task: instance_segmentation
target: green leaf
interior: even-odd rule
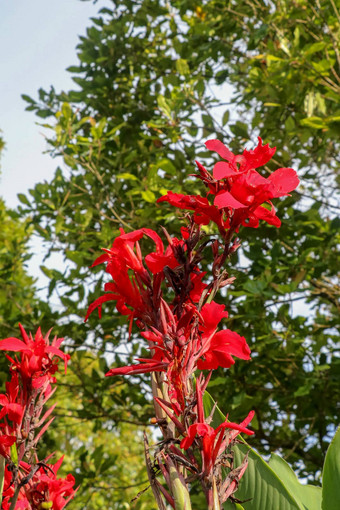
[[[171,120],[172,120],[171,113],[171,109],[167,101],[164,96],[160,95],[157,97],[157,101],[159,108],[164,114],[167,117]]]
[[[321,503],[322,491],[320,487],[305,484],[301,484],[296,475],[286,461],[276,454],[272,454],[269,461],[269,465],[280,479],[294,496],[295,499],[299,502],[300,506],[306,510],[321,510]]]
[[[340,427],[339,427],[327,451],[323,470],[322,505],[322,510],[339,510],[340,492]]]
[[[227,124],[229,120],[230,114],[229,110],[226,110],[224,114],[223,113],[222,124],[223,126]]]
[[[248,131],[248,126],[244,123],[240,121],[235,121],[237,122],[233,125],[231,125],[229,126],[231,131],[237,136],[247,139],[249,138]]]
[[[129,173],[123,172],[125,173],[118,174],[117,177],[118,179],[125,180],[138,181],[139,179],[134,175]]]
[[[184,75],[189,74],[190,70],[188,65],[187,60],[183,59],[178,59],[176,62],[176,68],[178,73],[182,75]]]
[[[301,120],[300,123],[301,125],[311,127],[317,129],[323,129],[327,127],[326,123],[325,122],[322,118],[314,116],[315,117],[309,117]]]
[[[150,190],[146,190],[141,193],[143,200],[144,200],[149,203],[155,203],[156,199],[156,197],[154,193]]]
[[[18,456],[16,444],[15,442],[14,444],[12,444],[10,448],[11,460],[17,467],[18,464]]]
[[[305,507],[301,506],[291,493],[289,489],[265,461],[248,445],[245,443],[237,445],[233,448],[234,452],[234,461],[236,466],[240,465],[246,453],[249,451],[248,466],[236,493],[236,497],[242,501],[251,498],[251,500],[242,504],[245,510],[304,510]]]
[[[323,41],[321,41],[310,45],[309,47],[304,53],[305,56],[308,55],[324,50],[326,46],[326,43]]]
[[[22,203],[29,206],[31,205],[29,200],[28,199],[25,194],[19,193],[17,196],[21,203]]]

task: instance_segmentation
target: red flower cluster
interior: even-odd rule
[[[194,221],[198,224],[208,224],[211,220],[217,225],[220,232],[224,237],[226,228],[236,230],[242,225],[257,228],[261,219],[272,225],[279,227],[281,223],[275,212],[271,199],[287,195],[298,186],[299,180],[293,168],[280,168],[275,171],[267,178],[260,175],[255,169],[268,163],[275,153],[276,148],[271,148],[267,145],[262,145],[262,141],[259,136],[259,145],[253,150],[244,150],[243,155],[234,155],[220,140],[208,140],[205,145],[208,149],[216,152],[226,161],[221,161],[215,164],[212,175],[198,162],[196,162],[200,173],[196,176],[201,179],[209,190],[208,195],[214,195],[214,205],[210,204],[207,198],[199,196],[185,195],[169,192],[158,200],[158,202],[166,201],[178,208],[194,211]]]
[[[56,382],[54,375],[58,369],[59,358],[64,361],[66,371],[67,363],[70,357],[59,349],[62,339],[55,338],[50,342],[48,333],[44,338],[39,327],[34,337],[28,334],[20,324],[22,340],[12,337],[0,341],[0,350],[19,352],[20,356],[14,359],[6,355],[10,362],[11,380],[6,383],[6,393],[0,395],[0,404],[2,408],[0,412],[0,455],[5,458],[7,464],[2,506],[4,510],[9,509],[12,503],[12,498],[18,498],[15,509],[32,510],[39,508],[50,508],[54,510],[61,510],[74,495],[74,478],[70,475],[65,479],[56,479],[57,472],[62,462],[62,458],[53,466],[39,461],[36,452],[37,443],[54,419],[50,417],[56,405],[54,405],[44,412],[44,406],[55,390],[50,386]]]
[[[38,463],[32,478],[30,475],[32,468],[27,462],[20,462],[21,471],[25,474],[28,479],[22,490],[20,491],[16,505],[16,510],[32,510],[46,508],[53,510],[62,510],[74,497],[77,490],[73,489],[75,482],[74,477],[69,473],[66,478],[57,478],[57,473],[63,461],[63,456],[54,465],[46,463]],[[4,495],[2,503],[2,510],[9,510],[15,491],[12,480],[13,476],[7,465],[5,472],[4,491]]]
[[[165,251],[162,241],[156,233],[149,229],[141,229],[128,234],[123,233],[114,241],[111,249],[97,259],[93,265],[107,261],[106,271],[110,273],[113,281],[105,285],[105,290],[114,292],[102,296],[91,304],[87,313],[86,320],[92,311],[106,301],[115,299],[117,309],[120,313],[130,316],[130,331],[132,318],[136,318],[138,327],[142,330],[141,335],[147,342],[152,354],[151,358],[138,358],[139,364],[110,369],[106,376],[160,372],[167,372],[168,389],[169,395],[174,410],[178,415],[184,410],[187,395],[189,391],[188,382],[196,369],[209,370],[220,367],[229,368],[234,362],[232,355],[246,360],[250,360],[250,350],[244,338],[234,332],[227,329],[217,331],[220,321],[228,315],[223,306],[213,302],[205,304],[200,311],[197,304],[206,285],[202,281],[205,273],[201,272],[194,260],[188,280],[188,288],[178,307],[179,295],[169,307],[162,297],[161,283],[166,279],[169,271],[177,269],[179,275],[184,274],[183,269],[186,265],[190,245],[187,231],[182,232],[184,239],[169,238],[169,244]],[[145,234],[156,243],[156,251],[146,256],[144,265],[139,241]]]
[[[246,427],[251,421],[255,413],[252,410],[244,421],[240,424],[229,422],[227,419],[215,429],[208,424],[204,416],[204,409],[202,399],[202,392],[200,384],[200,379],[198,379],[196,387],[197,410],[198,422],[189,426],[186,437],[182,440],[180,445],[182,449],[187,450],[192,445],[195,440],[202,440],[202,473],[207,476],[212,473],[212,470],[217,466],[217,462],[231,442],[236,438],[239,433],[244,433],[251,436],[255,433]]]

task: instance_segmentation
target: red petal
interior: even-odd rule
[[[262,146],[262,138],[258,137],[259,142],[257,147],[253,150],[248,151],[244,149],[243,156],[246,162],[246,169],[255,169],[259,167],[264,165],[272,158],[276,151],[276,147],[270,148],[268,144]]]
[[[214,151],[218,153],[223,159],[225,159],[230,162],[233,163],[235,159],[235,155],[220,141],[216,139],[212,139],[214,140],[209,140],[205,142],[205,145],[208,150]]]
[[[214,167],[213,172],[213,177],[218,180],[233,176],[238,175],[238,174],[230,164],[225,162],[217,162]]]
[[[241,359],[248,360],[250,359],[250,349],[246,342],[245,338],[241,336],[237,333],[228,329],[224,329],[215,334],[211,344],[211,348],[216,354],[219,353],[223,354],[224,353],[235,356]]]
[[[10,351],[19,352],[29,351],[29,349],[27,345],[23,341],[13,337],[10,337],[0,341],[0,350],[6,350]]]
[[[92,263],[91,267],[94,267],[109,260],[110,260],[110,256],[106,253],[105,253],[101,255]]]
[[[230,192],[226,191],[225,192],[221,192],[215,197],[214,204],[215,205],[219,208],[221,208],[230,207],[235,209],[247,207],[232,196]]]
[[[92,303],[89,305],[86,316],[84,322],[86,322],[91,313],[97,308],[99,308],[99,318],[101,315],[101,305],[105,302],[112,300],[117,300],[119,296],[115,294],[107,294],[98,298]]]
[[[274,196],[277,197],[283,196],[294,190],[299,184],[299,179],[295,170],[291,168],[280,168],[275,171],[268,177],[268,181],[269,181],[274,185],[276,192]]]
[[[275,213],[276,213],[275,209],[272,205],[271,211],[262,206],[258,206],[254,211],[253,214],[259,219],[261,219],[265,221],[269,224],[274,226],[279,227],[281,226],[281,222],[279,218],[277,217]]]

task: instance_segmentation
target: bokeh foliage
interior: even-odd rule
[[[230,272],[238,278],[223,299],[229,310],[228,327],[245,335],[253,351],[253,362],[238,362],[229,372],[215,373],[211,391],[221,407],[236,421],[252,408],[256,409],[256,436],[252,442],[259,450],[278,450],[302,475],[317,479],[330,438],[339,419],[340,367],[336,337],[339,296],[337,250],[339,227],[336,189],[339,178],[339,13],[333,1],[216,1],[189,1],[122,0],[102,9],[78,44],[78,63],[70,68],[75,85],[74,91],[62,92],[40,90],[37,100],[24,96],[30,110],[35,112],[46,129],[51,155],[63,157],[62,168],[58,168],[52,181],[37,184],[28,197],[21,196],[20,214],[26,215],[43,242],[47,256],[55,251],[64,255],[64,264],[57,268],[45,264],[42,269],[49,279],[48,296],[58,302],[58,334],[71,338],[75,349],[86,346],[78,355],[86,357],[90,348],[100,356],[100,364],[128,359],[140,349],[138,338],[128,347],[123,321],[108,304],[100,321],[94,316],[84,325],[85,307],[103,290],[103,269],[88,269],[102,248],[110,245],[120,226],[127,230],[164,224],[173,232],[179,231],[179,220],[171,209],[154,203],[165,190],[201,193],[200,185],[189,177],[196,158],[211,168],[212,162],[202,142],[215,136],[239,153],[246,144],[249,149],[258,135],[278,149],[272,166],[265,169],[268,173],[281,166],[295,166],[302,181],[299,191],[277,204],[283,223],[280,230],[262,224],[258,230],[242,229],[243,247],[230,263]],[[133,414],[146,423],[152,412],[136,381],[120,381],[119,393],[108,402],[109,386],[116,383],[92,376],[84,382],[89,391],[81,398],[89,422],[118,424],[130,407],[140,410]],[[94,395],[102,401],[102,415],[98,418]],[[118,401],[123,393],[126,405]]]

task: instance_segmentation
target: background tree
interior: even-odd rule
[[[88,302],[98,296],[102,285],[98,270],[87,269],[102,248],[110,245],[119,228],[132,229],[168,222],[174,232],[178,224],[172,210],[155,205],[156,198],[166,190],[196,192],[196,183],[188,175],[192,172],[195,158],[212,166],[211,155],[203,151],[203,140],[217,137],[239,152],[250,139],[253,143],[257,135],[278,148],[273,166],[267,168],[268,173],[281,166],[294,166],[303,182],[298,193],[284,200],[283,227],[262,227],[260,237],[256,230],[246,230],[237,273],[237,290],[232,290],[224,297],[231,316],[227,326],[245,335],[257,359],[256,366],[240,363],[232,371],[232,379],[216,376],[213,396],[222,404],[226,398],[236,421],[241,418],[250,401],[256,413],[254,445],[263,450],[278,449],[303,476],[318,477],[327,445],[339,420],[339,362],[336,335],[339,289],[336,257],[339,223],[335,198],[339,164],[339,15],[334,1],[251,1],[207,2],[142,0],[138,2],[112,1],[112,9],[102,8],[78,46],[79,63],[69,69],[77,86],[72,92],[40,91],[38,100],[23,96],[50,131],[49,142],[52,155],[63,155],[65,165],[50,182],[39,183],[22,202],[20,212],[26,214],[43,240],[47,256],[57,250],[65,255],[64,269],[42,267],[50,281],[48,294],[60,300],[58,334],[72,338],[74,349],[83,346],[100,354],[103,364],[138,352],[138,342],[133,342],[125,350],[117,349],[118,338],[128,339],[119,317],[106,313],[101,321],[82,322]],[[132,383],[121,382],[123,395],[139,405],[141,419],[146,423],[149,412],[143,413],[147,400]],[[94,378],[90,396],[84,396],[89,421],[96,413],[94,401],[110,383]],[[122,412],[119,399],[102,408],[102,419],[118,423]],[[227,105],[223,99],[226,84],[232,84],[233,97]],[[221,114],[221,106],[229,106]]]

